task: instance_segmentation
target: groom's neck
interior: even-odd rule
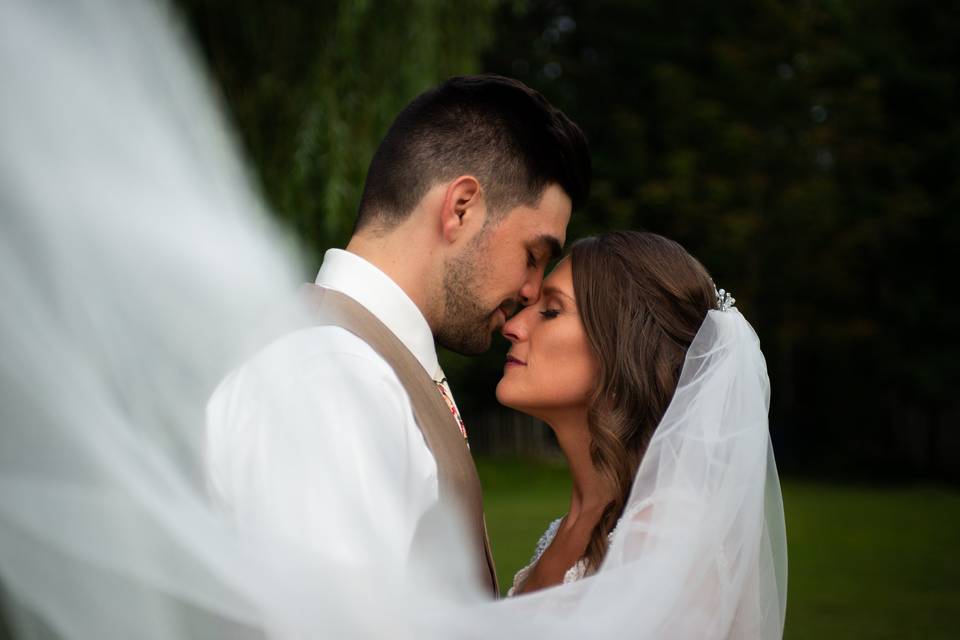
[[[421,311],[429,324],[433,327],[433,312],[428,303],[433,298],[431,289],[436,279],[431,271],[433,251],[428,238],[424,237],[414,229],[402,225],[386,233],[377,233],[371,232],[354,234],[347,246],[346,250],[366,260],[378,268],[399,286]]]

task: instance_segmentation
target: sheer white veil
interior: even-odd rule
[[[600,572],[581,582],[496,603],[451,589],[445,550],[459,543],[454,531],[410,574],[393,572],[371,547],[369,567],[344,567],[333,557],[306,553],[263,536],[241,536],[208,501],[202,464],[205,401],[220,378],[264,340],[250,333],[297,288],[300,270],[294,246],[268,220],[187,43],[163,4],[114,0],[6,1],[0,5],[0,216],[0,584],[6,622],[15,637],[97,638],[318,637],[507,637],[778,638],[782,635],[786,593],[786,548],[780,491],[767,428],[768,382],[757,337],[739,311],[710,312],[689,352],[675,397],[648,447],[622,520]],[[336,485],[337,454],[317,452],[329,483]]]
[[[768,383],[765,365],[756,334],[738,311],[710,311],[687,354],[677,390],[645,453],[624,511],[600,571],[591,578],[505,603],[544,626],[548,617],[552,635],[571,638],[591,633],[600,637],[683,638],[781,638],[786,604],[786,545],[780,488],[767,427]]]

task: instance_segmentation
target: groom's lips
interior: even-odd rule
[[[519,303],[513,300],[506,300],[500,304],[493,314],[495,317],[498,313],[501,319],[497,326],[500,328],[515,314],[520,306]]]

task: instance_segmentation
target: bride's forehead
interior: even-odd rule
[[[569,257],[565,257],[554,267],[544,281],[544,286],[550,285],[569,293],[572,293],[572,266]]]

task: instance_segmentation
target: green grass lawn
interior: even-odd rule
[[[790,640],[923,639],[954,639],[960,637],[956,617],[960,610],[960,491],[939,488],[911,487],[896,488],[856,487],[785,480],[783,486],[789,553],[789,578],[786,637]],[[487,519],[501,584],[505,593],[514,572],[529,561],[534,545],[550,521],[566,512],[569,486],[564,465],[537,462],[481,459],[478,466],[484,487]]]

